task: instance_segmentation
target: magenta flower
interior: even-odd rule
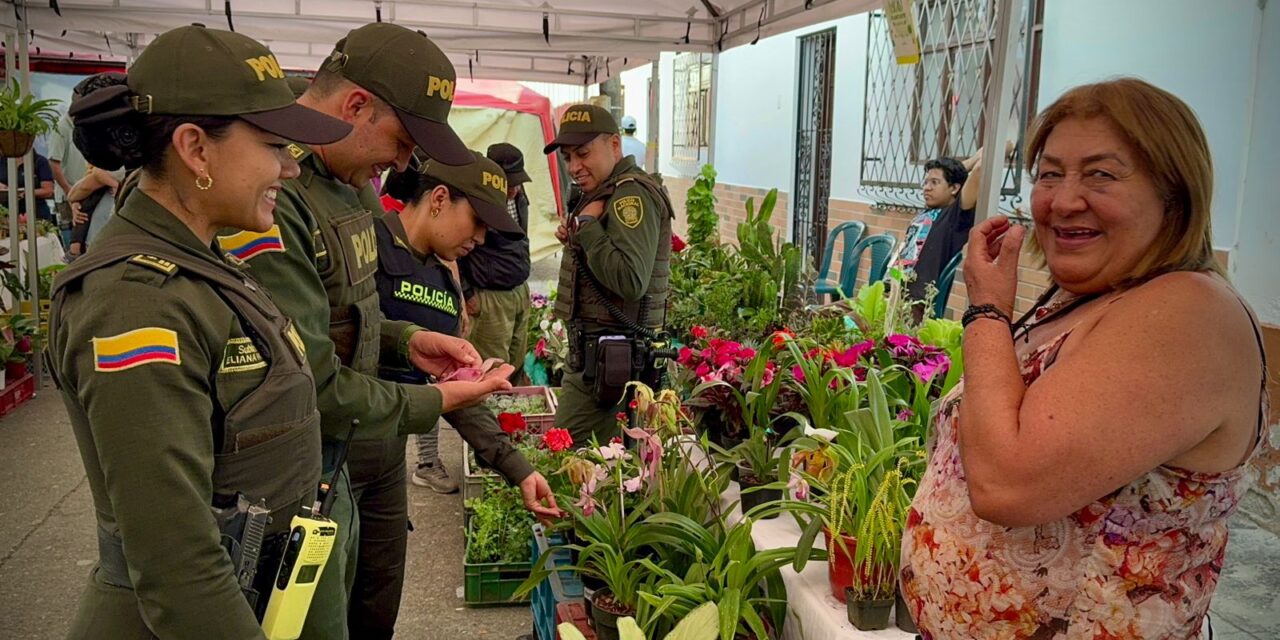
[[[757,353],[754,349],[747,347],[743,347],[738,351],[737,356],[738,360],[744,362],[754,359]]]
[[[833,359],[838,366],[845,367],[853,367],[863,355],[872,351],[875,347],[875,342],[868,340],[863,342],[856,344],[841,352],[833,354]]]
[[[923,381],[928,382],[932,380],[935,375],[946,372],[949,368],[950,363],[948,358],[942,354],[932,354],[910,368]]]
[[[915,415],[914,412],[909,409],[901,409],[897,415],[897,419],[900,421],[908,421]]]
[[[535,346],[535,353],[536,357],[540,359],[546,357],[547,342],[545,338],[539,338],[539,339]]]
[[[693,359],[693,351],[689,347],[685,346],[680,348],[677,360],[677,363],[683,366],[689,366]]]
[[[803,370],[798,364],[792,367],[791,371],[793,378],[799,382],[803,383],[805,379]]]
[[[885,341],[891,348],[892,353],[895,358],[913,358],[920,352],[922,345],[915,337],[902,334],[894,334],[886,337]]]
[[[808,499],[810,487],[808,483],[798,474],[792,473],[788,482],[787,489],[792,492],[793,497],[797,500],[804,501]]]

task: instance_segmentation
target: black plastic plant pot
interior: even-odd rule
[[[612,600],[612,593],[605,588],[594,593],[592,598],[591,617],[597,640],[619,640],[618,619],[624,617],[634,615],[635,612],[630,610],[616,611],[616,609],[624,609]]]
[[[895,625],[899,630],[911,633],[915,633],[918,631],[910,612],[899,588],[895,598],[894,609],[894,615]]]
[[[845,593],[848,619],[858,630],[869,631],[882,630],[888,628],[890,616],[894,603],[894,599],[875,600],[856,600],[852,587],[846,587]]]
[[[766,489],[747,492],[747,490],[767,484],[761,482],[753,476],[749,475],[750,472],[739,467],[738,471],[740,488],[744,491],[740,495],[742,513],[746,513],[752,509],[762,504],[780,501],[784,492],[780,489]],[[772,519],[777,517],[778,513],[773,513],[760,519]]]

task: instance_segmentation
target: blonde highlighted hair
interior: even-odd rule
[[[1076,87],[1068,91],[1041,112],[1032,129],[1026,154],[1027,169],[1032,175],[1049,136],[1057,125],[1066,119],[1104,117],[1113,124],[1136,155],[1142,169],[1149,173],[1165,204],[1164,224],[1155,240],[1133,270],[1112,286],[1128,287],[1161,274],[1176,271],[1214,272],[1226,277],[1213,252],[1211,237],[1211,206],[1213,187],[1212,159],[1202,127],[1192,110],[1176,96],[1143,80],[1127,77]]]

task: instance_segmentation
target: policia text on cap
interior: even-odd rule
[[[474,156],[447,124],[456,74],[446,55],[422,33],[385,22],[358,27],[337,43],[299,103],[352,124],[354,133],[336,144],[289,147],[301,167],[299,176],[283,183],[273,226],[266,234],[230,234],[219,239],[224,250],[245,260],[251,273],[267,287],[283,311],[295,318],[315,376],[327,466],[332,465],[337,443],[353,418],[361,421],[349,456],[350,487],[334,505],[331,517],[339,524],[339,541],[323,574],[303,637],[326,638],[366,638],[391,637],[400,600],[406,542],[407,502],[403,465],[406,434],[430,431],[442,413],[477,403],[492,391],[509,388],[510,365],[482,381],[418,385],[399,384],[375,378],[380,362],[400,362],[436,376],[481,362],[473,347],[463,339],[426,331],[412,323],[386,321],[380,310],[375,276],[379,261],[373,211],[382,211],[369,180],[386,169],[404,170],[415,146],[435,161],[455,165],[473,162]],[[504,472],[498,460],[509,445],[496,435],[458,429],[484,460]]]
[[[656,385],[657,370],[653,362],[655,341],[664,324],[668,286],[672,208],[665,189],[657,179],[638,168],[631,157],[623,157],[617,123],[607,110],[591,105],[573,105],[562,116],[558,138],[545,148],[545,153],[560,151],[572,177],[586,195],[557,231],[557,238],[565,243],[557,290],[556,315],[567,320],[570,327],[570,356],[556,418],[557,425],[569,429],[576,443],[589,442],[594,435],[601,443],[618,434],[616,419],[627,381],[639,380]]]
[[[257,615],[265,609],[292,518],[314,501],[321,474],[320,429],[313,378],[293,322],[242,270],[242,264],[213,249],[215,231],[227,227],[258,233],[268,231],[281,182],[299,175],[298,161],[287,152],[288,139],[327,145],[347,135],[351,126],[295,104],[282,74],[264,73],[252,63],[275,62],[268,48],[242,35],[186,26],[160,35],[140,54],[125,79],[102,83],[75,101],[70,109],[76,145],[92,165],[106,169],[137,169],[117,194],[118,208],[92,250],[57,277],[51,310],[49,361],[69,413],[94,500],[100,558],[83,593],[69,636],[75,638],[263,638]],[[221,539],[235,538],[238,506],[270,512],[256,560],[239,552],[242,563],[234,566]]]

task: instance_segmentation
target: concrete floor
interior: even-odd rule
[[[4,637],[15,639],[63,637],[87,573],[97,557],[90,494],[61,400],[50,387],[0,422],[0,487],[7,489],[0,492],[0,626]],[[411,511],[416,530],[410,536],[407,583],[402,605],[397,637],[413,640],[509,639],[530,631],[532,619],[527,608],[466,609],[462,601],[462,504],[459,495],[441,496],[422,488],[410,487]],[[1280,637],[1280,541],[1274,533],[1243,516],[1232,521],[1232,537],[1225,568],[1213,608],[1217,638],[1231,640],[1273,640]],[[451,472],[460,473],[460,440],[451,429],[441,437],[441,452]]]

